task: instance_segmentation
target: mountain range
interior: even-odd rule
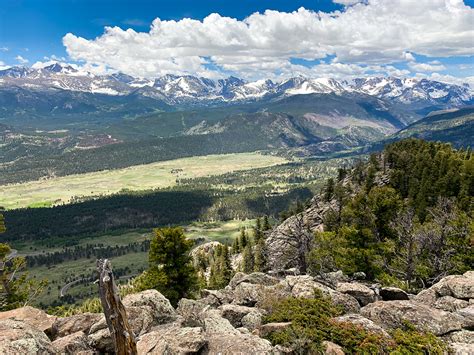
[[[103,75],[96,75],[90,72],[77,69],[69,65],[55,63],[41,68],[13,67],[0,71],[0,89],[13,91],[20,89],[36,92],[51,92],[64,91],[115,96],[140,96],[159,101],[167,105],[204,105],[224,103],[238,103],[277,99],[284,97],[303,94],[323,94],[334,93],[340,95],[354,93],[368,95],[404,104],[446,105],[451,107],[473,102],[473,93],[468,85],[455,85],[424,79],[385,77],[360,78],[349,80],[337,80],[330,78],[308,78],[299,76],[276,82],[269,79],[250,82],[234,77],[216,80],[188,75],[181,76],[169,75],[154,79],[135,78],[126,74],[118,73]]]

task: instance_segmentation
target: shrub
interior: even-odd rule
[[[407,324],[401,329],[397,329],[390,334],[392,338],[386,338],[378,334],[370,332],[359,326],[349,323],[334,322],[332,318],[340,314],[340,309],[333,305],[330,299],[323,296],[319,291],[315,291],[314,299],[289,298],[279,301],[271,308],[271,312],[264,318],[264,322],[292,322],[291,326],[283,330],[271,333],[266,337],[275,345],[281,345],[292,348],[294,352],[299,354],[320,353],[324,351],[322,341],[330,341],[339,345],[344,349],[345,353],[364,354],[442,354],[446,351],[443,342],[431,333],[417,331],[412,325]]]

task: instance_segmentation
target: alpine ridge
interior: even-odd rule
[[[267,100],[289,96],[305,94],[323,94],[334,93],[340,95],[354,93],[368,95],[404,104],[415,104],[419,103],[455,107],[472,103],[473,95],[470,87],[466,84],[462,86],[424,79],[387,77],[373,77],[339,81],[331,78],[308,78],[300,76],[277,82],[268,79],[249,82],[232,76],[225,79],[214,80],[190,75],[179,76],[169,74],[155,79],[137,78],[121,73],[98,75],[60,62],[39,68],[17,66],[0,71],[0,90],[12,90],[19,87],[27,90],[44,92],[61,90],[114,96],[137,95],[160,100],[169,105],[189,104],[200,105]]]

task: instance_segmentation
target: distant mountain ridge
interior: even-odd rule
[[[97,75],[63,64],[55,63],[42,68],[13,67],[0,71],[0,89],[5,90],[20,88],[37,92],[61,90],[115,96],[138,95],[161,101],[168,105],[190,104],[201,105],[224,103],[250,102],[306,94],[323,94],[334,93],[340,95],[351,93],[364,94],[405,104],[413,104],[420,103],[453,107],[469,104],[473,102],[473,94],[468,85],[455,85],[424,79],[385,77],[357,78],[358,79],[340,81],[330,78],[308,78],[299,76],[279,82],[264,80],[250,82],[234,77],[216,80],[188,75],[181,76],[168,75],[155,79],[135,78],[126,74],[118,73],[107,75]]]

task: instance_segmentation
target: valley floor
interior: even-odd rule
[[[246,170],[272,166],[287,163],[285,158],[253,152],[247,153],[210,155],[177,159],[149,164],[139,165],[126,168],[52,178],[47,180],[41,180],[30,182],[0,186],[0,205],[7,209],[48,206],[71,202],[75,198],[79,198],[103,195],[109,195],[124,190],[146,190],[170,187],[176,185],[178,180],[218,175],[240,170]]]
[[[143,243],[150,240],[152,234],[151,230],[134,230],[126,232],[82,238],[73,246],[61,245],[61,241],[45,245],[40,242],[17,243],[12,244],[20,256],[38,256],[64,252],[65,248],[72,249],[76,247],[92,248],[104,251],[110,248],[123,247],[124,254],[110,257],[113,263],[115,273],[119,273],[118,281],[123,282],[143,271],[148,267],[148,251]],[[49,265],[36,265],[28,267],[29,275],[38,280],[48,278],[48,288],[36,302],[45,306],[67,302],[77,302],[89,297],[97,297],[97,285],[94,284],[97,254],[91,253],[89,258],[85,257],[78,257],[74,260],[60,260],[59,256]],[[231,244],[234,238],[238,236],[242,227],[249,228],[254,225],[255,220],[232,220],[220,222],[195,222],[182,226],[187,237],[193,239],[203,239],[203,241],[218,241]],[[143,248],[132,250],[131,245],[143,245]],[[63,244],[67,244],[68,240],[63,240]],[[61,293],[67,298],[61,298]]]

